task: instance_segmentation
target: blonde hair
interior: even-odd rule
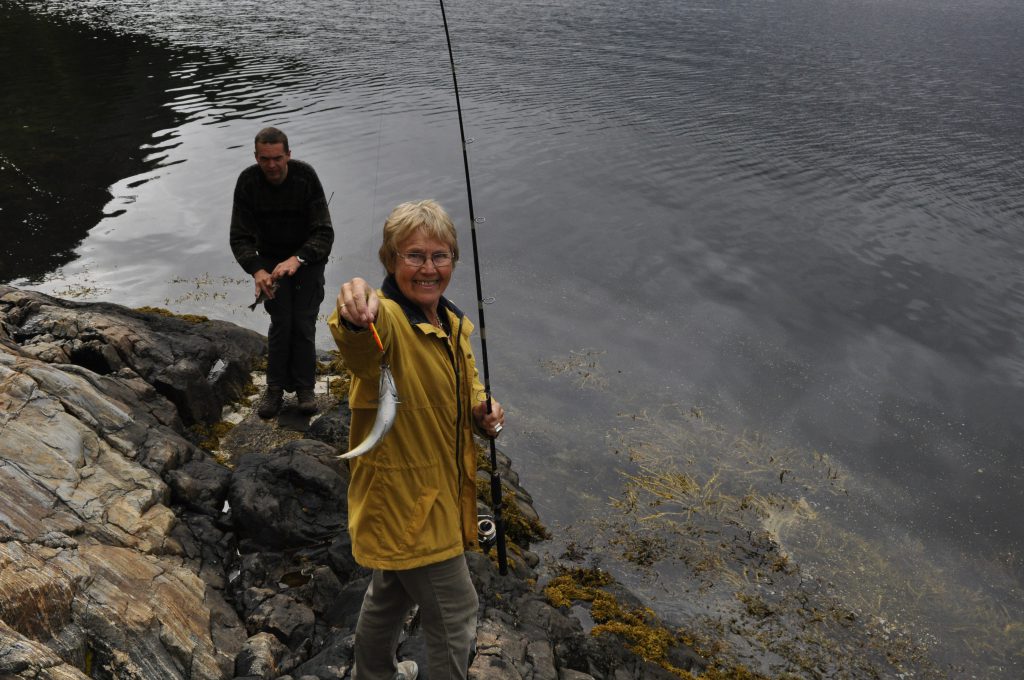
[[[398,245],[415,233],[419,232],[443,242],[451,249],[454,264],[459,258],[459,250],[456,231],[451,218],[437,202],[431,199],[403,203],[394,208],[388,216],[383,227],[383,240],[379,252],[379,259],[389,273],[393,273],[398,255]]]

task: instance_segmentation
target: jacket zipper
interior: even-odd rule
[[[455,462],[457,473],[456,501],[458,506],[460,519],[459,528],[460,536],[464,529],[464,511],[461,500],[463,471],[461,464],[461,447],[460,425],[462,417],[461,384],[458,355],[461,338],[461,330],[464,318],[460,316],[457,330],[453,338],[455,342],[455,349],[447,342],[446,347],[453,365],[456,387],[456,403],[455,440]]]

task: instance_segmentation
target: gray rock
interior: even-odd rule
[[[594,680],[594,676],[584,672],[566,668],[559,671],[558,680]]]
[[[114,374],[128,367],[177,406],[180,415],[186,424],[197,422],[211,424],[219,421],[222,404],[243,397],[243,388],[248,381],[253,358],[265,353],[266,339],[258,334],[221,321],[193,323],[178,318],[144,313],[105,303],[83,303],[60,300],[38,293],[0,286],[0,301],[5,323],[24,354],[46,360],[73,363],[100,375]]]
[[[520,598],[516,605],[520,616],[524,623],[523,628],[530,632],[531,639],[552,639],[557,640],[571,638],[582,633],[582,625],[577,619],[568,617],[561,611],[553,607],[545,601],[539,593],[530,593]]]
[[[294,649],[312,636],[316,620],[315,614],[310,607],[283,594],[276,594],[260,604],[248,618],[246,623],[250,630],[271,632],[290,648]]]
[[[271,680],[278,677],[281,662],[287,655],[288,649],[276,636],[268,632],[260,632],[246,640],[235,660],[234,672],[236,677],[257,677],[263,680]]]
[[[555,664],[554,650],[551,643],[546,640],[535,640],[528,643],[526,653],[526,659],[532,667],[533,671],[532,676],[533,680],[560,680]]]
[[[476,654],[469,671],[469,677],[479,680],[518,680],[533,677],[532,667],[527,662],[526,652],[529,642],[525,636],[518,632],[511,626],[501,621],[485,618],[478,625],[476,647]]]
[[[0,286],[0,496],[0,619],[0,676],[78,678],[88,656],[95,668],[123,678],[221,678],[228,675],[245,633],[240,620],[216,590],[199,578],[175,533],[179,521],[169,506],[171,493],[161,475],[193,459],[199,451],[181,435],[182,422],[173,405],[142,377],[142,368],[158,369],[146,353],[164,337],[143,318],[117,306],[76,305]],[[226,335],[221,340],[240,362],[239,346]]]

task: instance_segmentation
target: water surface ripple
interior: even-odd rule
[[[1023,568],[1024,420],[1024,228],[1024,5],[1006,0],[703,0],[454,2],[448,5],[466,121],[481,234],[485,287],[497,300],[487,313],[496,394],[511,411],[506,445],[548,522],[567,528],[606,511],[605,499],[621,490],[623,422],[639,423],[671,406],[701,414],[727,431],[751,432],[843,470],[845,497],[794,471],[757,490],[792,494],[844,537],[855,534],[889,557],[890,585],[933,572],[941,586],[911,604],[885,590],[875,599],[927,641],[951,677],[1018,677],[1022,658]],[[112,83],[108,120],[131,140],[144,136],[141,167],[102,179],[112,198],[54,259],[30,243],[52,227],[40,218],[4,227],[30,256],[12,260],[5,278],[43,290],[204,313],[265,331],[265,317],[245,310],[252,292],[226,250],[227,199],[238,171],[251,161],[251,136],[266,123],[287,129],[298,157],[315,164],[327,189],[338,234],[327,285],[358,273],[375,279],[377,226],[395,202],[434,195],[466,225],[465,189],[444,36],[436,3],[293,0],[274,7],[246,0],[77,1],[49,0],[33,8],[40,21],[64,21],[109,38],[114,55],[138,39],[139,64],[173,63],[171,74],[156,74],[158,111],[145,111],[132,86],[154,80],[142,65],[123,74],[100,58],[93,78]],[[833,552],[792,532],[785,545],[801,563],[858,592],[848,543]],[[58,176],[63,166],[19,172],[24,163],[14,147],[0,155],[0,167],[22,197],[50,190],[38,178]],[[1000,633],[972,624],[989,651],[980,655],[951,618],[967,621],[966,601],[999,608]],[[450,293],[467,310],[475,294],[468,269],[459,268]],[[8,82],[9,95],[32,98],[30,76]],[[652,587],[661,608],[681,614],[688,606]],[[729,460],[730,451],[712,449],[690,456],[698,462]],[[668,426],[642,432],[648,445]]]

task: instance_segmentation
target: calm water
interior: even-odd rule
[[[514,420],[503,442],[547,523],[566,531],[599,514],[621,487],[622,441],[638,438],[671,453],[673,440],[661,427],[637,433],[635,418],[693,409],[728,432],[750,433],[811,457],[824,453],[841,469],[846,493],[836,495],[798,468],[774,488],[811,502],[821,523],[862,537],[892,558],[893,580],[913,580],[919,569],[942,575],[948,602],[930,603],[948,614],[968,592],[978,607],[995,607],[1006,634],[983,651],[961,643],[963,628],[896,601],[887,606],[935,645],[937,658],[978,677],[1018,677],[1023,651],[1024,442],[1024,181],[1024,5],[1004,0],[680,0],[471,3],[457,0],[448,4],[467,124],[482,254],[492,385]],[[42,2],[29,13],[0,2],[5,63],[20,63],[1,96],[43,102],[30,111],[4,107],[0,165],[4,280],[52,293],[206,314],[264,331],[267,319],[246,309],[252,290],[228,252],[226,234],[233,180],[251,158],[251,136],[267,123],[288,131],[295,156],[315,165],[329,195],[338,237],[328,277],[331,289],[356,273],[375,280],[379,223],[396,202],[433,195],[466,225],[465,186],[443,34],[436,2],[286,2],[272,12],[244,0],[113,1],[102,3]],[[800,562],[825,574],[843,571],[844,555],[825,556],[794,534],[789,549]],[[473,309],[469,261],[457,273],[450,297]],[[728,451],[702,450],[696,456],[725,461]],[[670,613],[686,608],[662,595],[659,605]],[[39,89],[57,81],[64,100]]]

